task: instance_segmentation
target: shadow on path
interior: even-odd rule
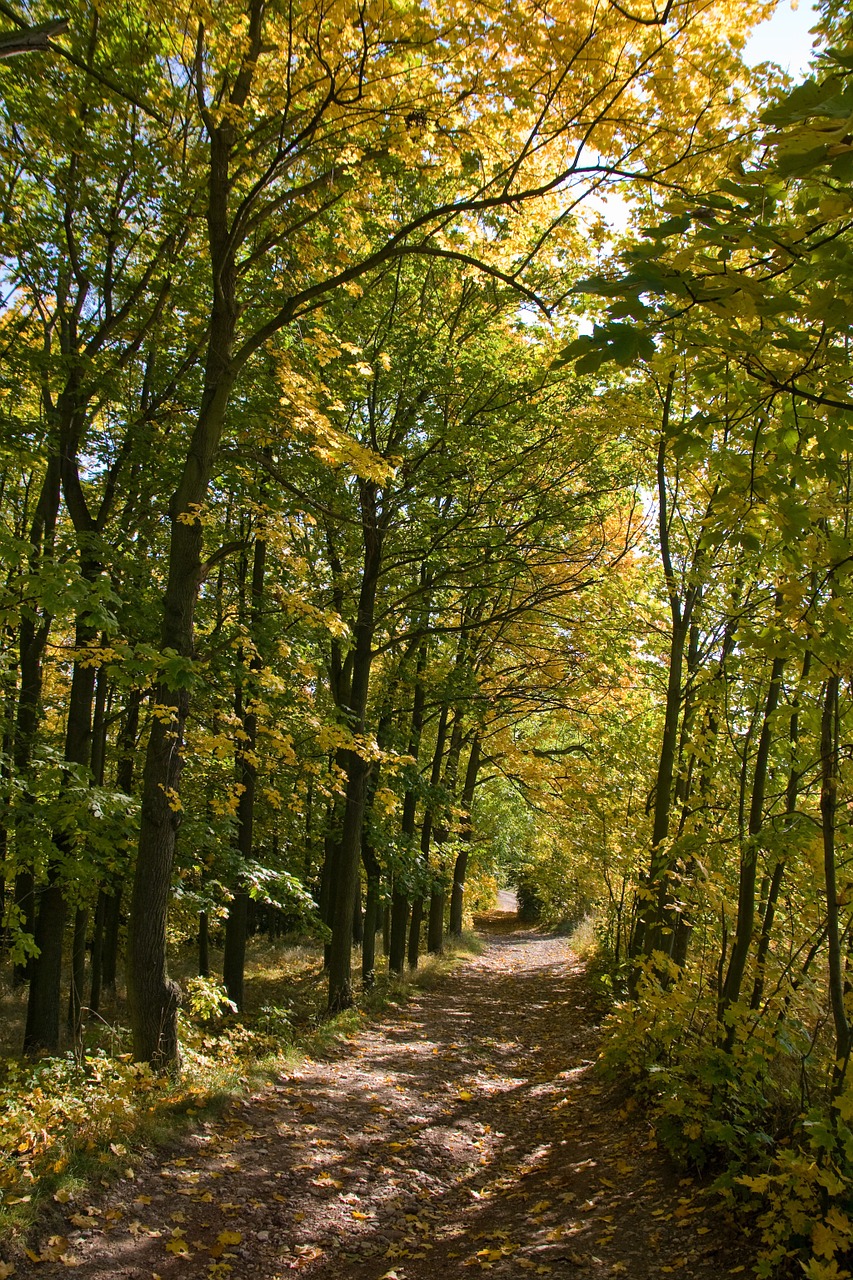
[[[616,1101],[589,1073],[599,1040],[582,966],[563,940],[520,928],[514,914],[492,913],[478,922],[488,941],[484,954],[354,1036],[332,1061],[307,1062],[281,1083],[232,1108],[228,1115],[185,1142],[177,1157],[151,1167],[87,1222],[77,1214],[65,1246],[81,1280],[115,1277],[255,1277],[273,1280],[293,1273],[344,1280],[429,1280],[487,1272],[507,1278],[527,1274],[584,1277],[628,1275],[640,1280],[668,1274],[705,1279],[745,1271],[699,1188],[671,1173],[655,1151],[653,1137],[636,1112]],[[53,1267],[43,1262],[36,1271],[44,1278]]]

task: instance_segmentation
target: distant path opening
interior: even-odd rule
[[[501,912],[517,914],[518,910],[518,903],[516,891],[512,889],[500,889],[497,895],[497,910]]]

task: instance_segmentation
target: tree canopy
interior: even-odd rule
[[[0,244],[2,248],[0,810],[4,953],[27,994],[26,1054],[82,1045],[105,989],[126,981],[136,1061],[177,1069],[181,989],[169,975],[170,948],[198,937],[202,972],[221,944],[224,991],[239,1013],[250,937],[300,922],[325,941],[329,1010],[345,1008],[375,981],[378,929],[393,973],[463,929],[467,886],[508,879],[550,921],[593,915],[614,1012],[605,1060],[645,1089],[666,1142],[685,1161],[728,1163],[730,1194],[765,1202],[766,1275],[805,1248],[804,1211],[822,1226],[804,1266],[813,1280],[841,1276],[853,1229],[843,1206],[850,1175],[849,855],[851,668],[850,294],[853,277],[853,37],[846,8],[825,0],[813,73],[797,86],[771,65],[751,71],[740,58],[746,36],[773,6],[702,0],[485,5],[253,0],[175,4],[72,0],[59,19],[37,2],[0,8],[13,29],[0,72]]]

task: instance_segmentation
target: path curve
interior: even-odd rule
[[[358,1033],[331,1061],[306,1061],[286,1079],[242,1102],[186,1140],[166,1160],[153,1158],[98,1205],[72,1206],[66,1235],[41,1242],[42,1252],[63,1260],[19,1268],[18,1275],[48,1277],[73,1265],[80,1280],[191,1280],[195,1277],[280,1280],[298,1271],[308,1280],[426,1280],[479,1274],[654,1278],[669,1274],[706,1280],[748,1269],[703,1189],[670,1171],[655,1149],[653,1135],[630,1103],[620,1103],[591,1073],[598,1035],[582,965],[561,939],[516,927],[515,917],[491,913],[484,953]]]

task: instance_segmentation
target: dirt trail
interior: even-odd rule
[[[742,1251],[697,1185],[668,1171],[641,1116],[620,1104],[590,1073],[597,1038],[581,965],[563,940],[509,927],[512,918],[495,914],[488,923],[488,950],[432,990],[422,992],[349,1041],[333,1061],[304,1063],[293,1075],[236,1106],[164,1158],[153,1159],[94,1206],[71,1205],[66,1234],[41,1247],[63,1260],[19,1267],[19,1276],[49,1276],[72,1264],[81,1279],[224,1277],[272,1280],[300,1271],[306,1278],[429,1280],[476,1275],[630,1276],[638,1280],[669,1274],[704,1279],[748,1271]]]

